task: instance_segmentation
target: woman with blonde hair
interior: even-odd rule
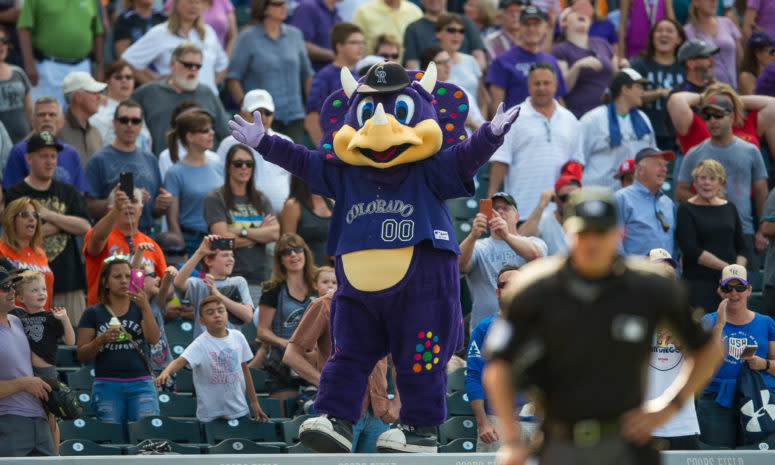
[[[169,15],[169,20],[155,26],[125,50],[121,56],[135,71],[137,82],[143,84],[170,75],[173,62],[173,51],[180,45],[187,42],[198,46],[202,53],[202,60],[198,76],[199,83],[209,86],[218,96],[218,85],[225,75],[228,65],[228,58],[212,27],[203,22],[201,0],[173,0]],[[156,68],[155,72],[148,68],[151,64]],[[181,65],[188,67],[187,63],[180,62]]]
[[[738,65],[742,59],[743,51],[742,36],[736,24],[726,16],[716,16],[717,0],[692,0],[689,9],[689,20],[684,27],[688,39],[699,38],[707,44],[716,45],[721,50],[714,56],[713,65],[713,70],[717,81],[724,82],[737,89],[737,77]]]
[[[26,196],[16,199],[8,204],[2,214],[2,234],[0,238],[0,256],[8,258],[17,269],[25,269],[42,273],[45,279],[48,296],[45,306],[46,310],[50,308],[53,290],[54,275],[49,265],[48,259],[41,246],[43,238],[43,226],[41,220],[41,204],[36,200]]]
[[[703,308],[706,313],[714,312],[721,300],[716,290],[722,269],[730,264],[746,265],[744,254],[745,247],[742,226],[737,209],[734,204],[726,199],[723,190],[727,181],[727,174],[721,163],[712,159],[704,159],[692,171],[693,184],[697,193],[679,205],[676,216],[676,239],[683,253],[683,265],[682,276],[687,282],[690,293],[690,301],[693,306]]]

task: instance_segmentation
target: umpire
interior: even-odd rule
[[[530,263],[521,269],[521,279],[504,294],[506,312],[504,318],[490,329],[485,346],[491,358],[484,375],[485,386],[502,430],[503,444],[497,458],[504,465],[523,465],[528,455],[527,446],[521,443],[519,425],[513,420],[515,385],[536,393],[544,414],[542,429],[544,440],[539,453],[541,465],[578,464],[659,464],[659,453],[648,445],[653,429],[667,420],[711,378],[722,356],[720,336],[712,335],[693,320],[685,289],[677,280],[667,278],[642,258],[625,259],[617,254],[622,231],[617,227],[616,207],[610,190],[591,187],[574,192],[567,206],[564,227],[572,239],[568,257],[555,257]],[[652,337],[658,324],[669,328],[680,337],[691,356],[675,382],[662,396],[644,403],[645,378]]]

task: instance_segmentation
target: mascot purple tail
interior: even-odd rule
[[[305,446],[319,452],[350,452],[354,425],[361,416],[369,375],[377,362],[390,353],[396,372],[396,386],[401,398],[400,424],[381,434],[376,444],[379,452],[437,452],[436,429],[446,418],[446,366],[449,358],[463,346],[463,324],[459,294],[458,245],[445,200],[474,195],[474,175],[503,142],[503,136],[519,114],[518,106],[505,112],[502,103],[495,117],[466,139],[464,126],[469,104],[464,92],[454,85],[436,80],[435,64],[431,63],[425,73],[406,70],[396,63],[376,63],[358,83],[344,67],[341,74],[342,88],[327,99],[320,113],[324,134],[316,152],[264,133],[260,117],[251,125],[238,116],[229,125],[236,139],[251,146],[271,162],[306,180],[312,192],[335,200],[326,252],[336,258],[335,269],[339,285],[331,305],[331,354],[322,372],[314,408],[321,416],[309,419],[300,426],[300,437]]]

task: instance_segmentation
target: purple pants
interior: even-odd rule
[[[415,247],[411,264],[404,278],[392,288],[376,292],[364,292],[353,288],[347,281],[339,257],[336,261],[337,292],[332,300],[330,322],[332,343],[331,356],[323,368],[314,411],[357,422],[360,417],[369,375],[377,361],[390,353],[397,373],[396,385],[401,399],[400,421],[404,424],[414,426],[434,426],[442,424],[446,417],[447,362],[453,354],[461,349],[464,341],[462,316],[459,293],[459,273],[456,255],[448,251],[437,250],[424,242]]]

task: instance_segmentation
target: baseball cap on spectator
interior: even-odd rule
[[[747,41],[746,46],[750,48],[763,48],[768,47],[775,46],[775,40],[770,35],[765,32],[761,31],[756,31],[751,34]]]
[[[68,74],[62,82],[61,86],[62,92],[66,95],[78,91],[95,92],[93,93],[102,92],[107,86],[107,84],[102,82],[96,81],[89,73],[82,71],[76,71]]]
[[[57,142],[54,136],[48,131],[39,132],[33,133],[28,140],[27,145],[27,152],[30,153],[34,152],[44,147],[55,147],[58,152],[62,150],[63,146]]]
[[[695,38],[684,42],[679,48],[677,54],[678,63],[682,64],[689,59],[700,58],[707,58],[719,52],[719,47],[712,44],[708,44],[703,40]]]
[[[740,265],[734,264],[727,266],[723,268],[720,283],[721,287],[725,285],[730,281],[735,279],[741,282],[746,285],[749,285],[746,268]]]
[[[647,256],[650,262],[653,263],[668,262],[673,268],[677,268],[678,264],[676,260],[672,258],[671,254],[667,250],[660,248],[657,248],[650,250]]]
[[[9,270],[3,267],[0,267],[0,286],[9,283],[13,283],[18,281],[22,279],[22,277],[17,275],[15,270]]]
[[[569,174],[564,174],[557,179],[555,183],[554,188],[555,192],[559,192],[559,190],[568,185],[572,184],[582,188],[581,180],[577,177]]]
[[[641,162],[644,158],[655,156],[663,156],[666,161],[673,161],[675,158],[675,154],[673,151],[665,150],[661,150],[657,148],[649,147],[640,150],[636,155],[634,159],[634,163],[637,164]]]
[[[510,5],[515,3],[523,5],[525,5],[528,3],[527,0],[500,0],[498,7],[499,9],[503,9]]]
[[[246,112],[251,113],[259,109],[264,109],[274,113],[275,108],[272,96],[265,89],[254,89],[245,94],[241,109]]]
[[[727,96],[720,94],[716,95],[711,95],[701,108],[701,111],[704,111],[708,109],[711,109],[727,114],[733,113],[735,110],[734,105],[730,99]]]
[[[0,257],[0,268],[2,268],[9,272],[11,274],[16,274],[22,271],[22,270],[17,269],[15,265],[6,257]]]
[[[617,227],[617,217],[616,208],[612,192],[608,189],[596,185],[575,191],[571,194],[565,210],[565,218],[564,227],[569,232],[597,231],[601,232],[608,231]]]
[[[612,94],[616,95],[623,86],[630,86],[635,83],[648,84],[650,81],[642,76],[642,75],[632,68],[623,68],[613,76],[609,88]]]
[[[520,15],[520,23],[523,23],[532,18],[540,19],[542,21],[547,21],[546,15],[537,7],[533,5],[527,5],[522,11]]]
[[[496,192],[491,198],[491,200],[499,199],[503,199],[504,200],[516,210],[517,210],[517,204],[514,198],[509,194],[505,192]]]
[[[634,172],[634,167],[635,163],[634,159],[626,159],[619,165],[618,172],[614,176],[615,179],[620,179],[626,175]]]

